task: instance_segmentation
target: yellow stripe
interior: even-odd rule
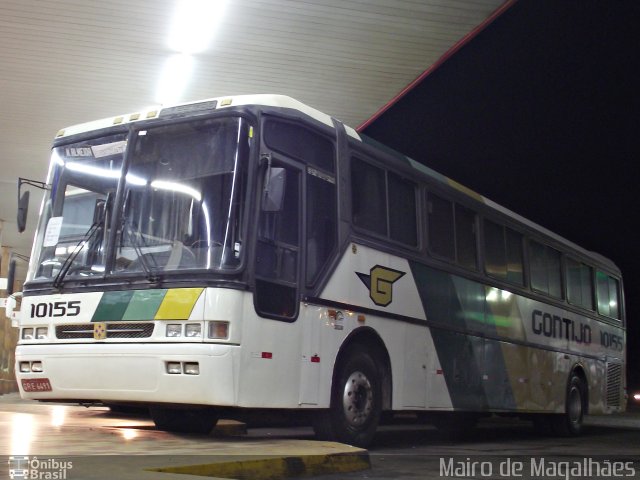
[[[194,305],[205,288],[182,288],[180,289],[172,289],[168,290],[155,316],[154,320],[187,320],[192,312]]]
[[[465,186],[451,179],[446,179],[449,185],[466,194],[476,200],[480,202],[484,203],[484,199],[481,195]]]

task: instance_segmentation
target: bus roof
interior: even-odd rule
[[[219,97],[191,102],[153,106],[140,109],[139,111],[66,127],[57,133],[56,139],[110,127],[134,122],[159,118],[170,112],[182,111],[186,113],[190,111],[201,112],[207,109],[211,111],[246,105],[259,105],[280,108],[287,108],[299,111],[321,123],[333,128],[334,126],[331,116],[290,97],[284,95],[268,94],[258,94],[254,95],[246,95]],[[345,126],[348,134],[353,138],[361,139],[353,128]]]

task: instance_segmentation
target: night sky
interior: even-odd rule
[[[608,256],[622,269],[626,297],[630,383],[640,388],[640,201],[640,45],[640,2],[628,0],[521,0],[510,8],[366,128],[365,133],[582,246]]]

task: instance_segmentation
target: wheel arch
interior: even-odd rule
[[[382,410],[390,410],[392,405],[392,374],[390,357],[388,351],[384,342],[378,333],[371,327],[360,327],[349,334],[339,349],[333,369],[332,382],[332,390],[336,385],[336,378],[339,365],[356,345],[361,346],[372,355],[373,359],[380,371],[382,387]]]

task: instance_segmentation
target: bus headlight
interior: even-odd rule
[[[36,339],[41,340],[47,339],[48,335],[48,327],[40,327],[36,329],[35,333]]]
[[[182,325],[180,324],[168,324],[166,328],[166,336],[169,337],[180,337],[182,334]]]
[[[21,373],[27,373],[31,372],[31,369],[30,362],[20,362],[19,365],[19,369]]]
[[[191,338],[196,337],[200,337],[202,334],[202,328],[201,324],[187,324],[185,327],[185,336]]]
[[[182,367],[180,362],[167,362],[166,365],[166,370],[168,374],[181,374],[182,372]]]
[[[34,328],[23,328],[22,331],[22,339],[25,340],[33,340],[34,338]]]
[[[213,339],[228,339],[229,333],[229,322],[225,321],[211,321],[208,325],[208,338]]]

